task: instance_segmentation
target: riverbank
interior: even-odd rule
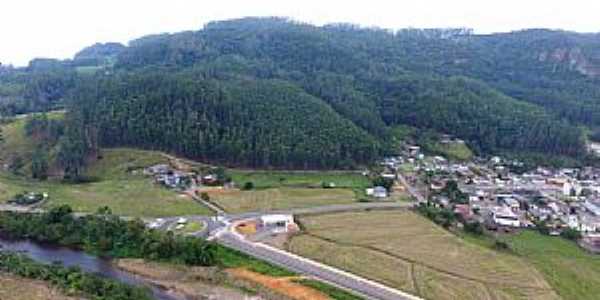
[[[0,272],[0,299],[5,300],[21,300],[25,299],[30,300],[85,300],[85,298],[75,297],[70,297],[65,295],[59,290],[42,281],[28,279],[7,274]]]
[[[114,263],[120,269],[126,272],[142,277],[147,281],[168,290],[172,293],[180,296],[185,299],[189,298],[194,299],[222,299],[239,300],[254,299],[258,300],[263,299],[275,299],[253,287],[246,285],[241,285],[230,280],[226,274],[216,267],[188,267],[179,265],[151,262],[145,261],[141,259],[120,259]]]

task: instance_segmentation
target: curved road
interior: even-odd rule
[[[241,236],[233,232],[229,230],[219,232],[216,236],[216,240],[221,244],[273,264],[293,271],[301,274],[309,276],[353,292],[367,299],[392,300],[416,300],[420,298],[361,277],[303,257],[260,243],[254,243],[246,240]]]

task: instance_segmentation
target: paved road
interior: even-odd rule
[[[409,194],[415,198],[419,203],[423,202],[427,202],[427,201],[415,188],[410,185],[406,179],[402,174],[398,173],[397,175],[400,181],[404,186],[407,190]]]
[[[420,299],[420,298],[355,275],[290,253],[259,243],[254,243],[247,241],[242,237],[229,231],[222,231],[215,237],[219,243],[247,254],[304,275],[310,276],[348,290],[368,299],[391,300]]]
[[[306,208],[300,208],[284,210],[277,210],[261,212],[252,212],[237,214],[224,214],[223,217],[230,221],[234,221],[251,218],[254,218],[269,214],[291,214],[297,216],[306,215],[327,214],[356,211],[373,210],[381,210],[404,209],[413,207],[415,203],[407,202],[368,202],[366,203],[343,204],[339,205],[330,205]]]
[[[208,208],[212,211],[218,215],[223,215],[227,213],[224,210],[210,202],[211,201],[206,201],[199,197],[195,194],[195,190],[187,190],[189,191],[185,191],[185,194],[189,195],[193,200]]]

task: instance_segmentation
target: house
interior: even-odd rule
[[[588,211],[595,216],[600,216],[600,203],[599,203],[596,201],[590,201],[588,200],[583,203],[583,207]]]
[[[416,157],[420,152],[420,147],[418,146],[408,146],[408,151],[410,156],[412,157]]]
[[[384,179],[388,179],[395,180],[396,179],[396,175],[394,174],[388,173],[384,173],[380,175],[382,176],[380,177],[386,178]]]
[[[587,214],[583,214],[581,215],[580,216],[580,225],[579,230],[583,232],[595,232],[600,231],[600,218],[596,216],[594,216]]]
[[[386,198],[388,195],[388,193],[386,188],[381,186],[377,186],[373,188],[373,197],[378,198]]]
[[[495,224],[499,226],[514,227],[520,227],[521,225],[518,217],[509,207],[503,206],[492,207],[491,214],[492,220]]]
[[[202,184],[209,185],[213,185],[217,184],[218,180],[216,175],[212,174],[208,174],[210,175],[203,176],[201,180]]]
[[[462,220],[468,221],[474,218],[474,215],[472,210],[469,205],[465,204],[458,204],[454,206],[454,213],[462,218]]]
[[[444,157],[440,156],[435,156],[434,159],[437,163],[446,163],[447,161]]]
[[[264,215],[260,217],[260,221],[259,225],[264,229],[279,233],[288,232],[291,226],[295,225],[293,215],[287,214],[274,214],[270,215]]]
[[[507,206],[512,210],[516,212],[520,210],[520,205],[519,201],[511,197],[507,197],[505,198],[504,198],[500,201],[503,203]]]
[[[159,164],[146,168],[144,171],[145,174],[150,175],[161,175],[169,173],[171,171],[170,167],[166,164]]]

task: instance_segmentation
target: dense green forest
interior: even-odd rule
[[[117,44],[97,44],[82,50],[72,61],[35,60],[26,68],[0,68],[0,113],[9,114],[65,107],[69,110],[62,148],[86,153],[98,146],[117,146],[124,145],[163,150],[202,160],[253,167],[320,168],[348,168],[369,162],[391,150],[391,129],[399,125],[409,125],[420,130],[451,134],[461,138],[478,154],[506,153],[544,155],[581,159],[586,156],[585,141],[587,132],[592,139],[600,134],[600,35],[536,29],[501,34],[477,35],[466,29],[410,29],[395,31],[342,24],[315,26],[277,18],[248,18],[237,20],[208,23],[202,30],[148,36],[130,42],[128,46]],[[78,165],[83,155],[76,155]]]

